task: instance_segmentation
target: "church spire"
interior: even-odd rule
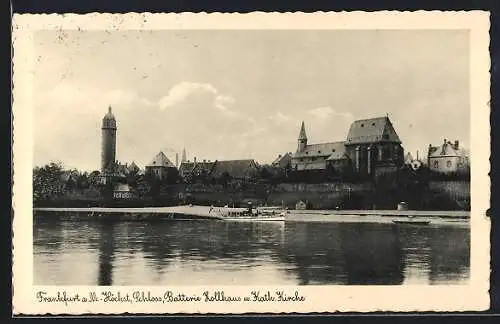
[[[302,122],[302,123],[299,135],[298,142],[297,152],[302,152],[306,149],[307,143],[307,138],[305,129],[305,125],[303,121]]]
[[[307,140],[307,138],[306,134],[304,121],[302,121],[301,127],[298,140]]]
[[[181,162],[186,162],[186,152],[185,147],[182,152]]]

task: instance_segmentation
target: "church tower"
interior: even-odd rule
[[[300,152],[304,151],[307,145],[307,139],[304,122],[302,122],[298,140],[298,146],[297,151]]]
[[[104,117],[102,121],[102,136],[101,159],[101,171],[103,172],[109,168],[111,164],[115,162],[116,158],[116,133],[117,131],[116,120],[112,112],[112,108],[108,106],[108,113]]]
[[[186,162],[186,152],[185,147],[182,152],[181,162]]]

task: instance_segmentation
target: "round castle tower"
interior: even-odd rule
[[[104,117],[102,121],[102,136],[101,159],[101,171],[107,170],[112,163],[115,162],[116,154],[116,133],[117,129],[115,116],[113,115],[111,107],[108,107],[108,113]]]

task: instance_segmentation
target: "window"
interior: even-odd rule
[[[375,126],[375,123],[372,123],[372,126]]]
[[[307,155],[309,152],[306,152]]]
[[[337,150],[333,149],[332,148],[332,152],[335,152]]]
[[[318,153],[321,153],[321,150],[318,150]]]
[[[311,160],[314,161],[317,159],[314,157],[312,157]]]
[[[433,167],[436,168],[440,167],[439,166],[439,163],[436,159],[433,163]]]
[[[361,127],[364,127],[364,124],[361,124]]]
[[[450,168],[452,167],[452,162],[451,161],[447,161],[447,167]]]

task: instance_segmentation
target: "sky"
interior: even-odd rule
[[[350,125],[354,120],[389,115],[406,151],[424,156],[429,144],[438,145],[445,139],[456,140],[468,148],[470,133],[469,62],[469,34],[464,30],[399,30],[395,31],[367,30],[246,30],[63,31],[39,31],[35,34],[34,107],[34,165],[42,165],[52,161],[61,161],[65,167],[89,171],[100,169],[101,127],[102,119],[110,105],[117,120],[117,160],[145,166],[161,150],[175,163],[175,155],[185,148],[189,160],[255,159],[262,164],[271,162],[279,154],[296,151],[301,121],[305,122],[309,143],[345,140]]]

